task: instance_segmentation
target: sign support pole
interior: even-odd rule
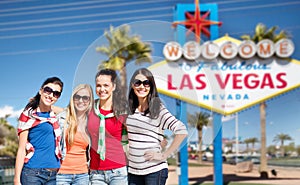
[[[182,143],[181,142],[179,155],[180,165],[180,171],[178,176],[179,184],[180,185],[184,185],[188,184],[188,156],[187,143],[187,139],[186,137]],[[176,100],[178,118],[187,126],[187,117],[186,113],[187,111],[186,106],[187,108],[186,102],[184,102],[180,100]]]
[[[223,171],[222,166],[223,162],[222,151],[222,127],[221,114],[217,113],[213,113],[213,134],[214,138],[213,145],[214,150],[213,151],[214,157],[213,155],[214,169],[214,185],[223,185]],[[208,4],[209,8],[211,12],[210,16],[210,20],[218,21],[218,9],[217,4]],[[211,31],[211,36],[210,40],[215,40],[219,37],[218,26],[216,25],[212,25],[210,29]]]
[[[222,154],[222,128],[221,115],[217,113],[214,113],[213,116],[213,134],[214,138],[213,143],[213,153],[214,171],[214,185],[223,185],[223,180],[222,165],[223,161]]]
[[[214,151],[214,158],[213,156],[214,164],[214,185],[221,185],[223,184],[222,161],[223,163],[222,152],[222,128],[221,115],[217,113],[213,113],[213,129],[214,139],[213,143]],[[188,165],[187,160],[188,162],[186,142],[183,142],[186,144],[183,146],[181,146],[180,153],[180,165],[179,185],[184,185],[188,184]],[[195,10],[195,5],[191,4],[177,4],[174,15],[174,20],[178,21],[182,21],[186,19],[185,12],[189,11],[191,12]],[[210,20],[218,21],[218,9],[217,4],[202,4],[200,11],[210,11]],[[185,27],[181,26],[177,26],[177,34],[175,37],[182,46],[185,42]],[[210,28],[211,35],[209,40],[214,40],[218,38],[218,26],[213,24]],[[186,110],[186,103],[182,101],[180,107],[181,109],[181,114],[180,118],[185,124],[187,119]],[[203,156],[198,156],[201,157]]]
[[[187,139],[185,139],[182,143],[180,147],[180,157],[179,155],[180,163],[180,171],[178,177],[179,185],[184,185],[189,184],[188,181],[188,156],[187,143]],[[184,102],[180,100],[176,100],[178,111],[177,110],[178,117],[181,121],[187,125],[187,115],[186,102]],[[177,28],[177,35],[175,35],[175,40],[177,40],[180,44],[184,44],[185,42],[185,28],[181,26],[180,26],[178,27]],[[176,9],[174,15],[174,20],[184,20],[185,18],[184,11],[184,6],[176,6]]]

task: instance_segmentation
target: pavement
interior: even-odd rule
[[[253,184],[270,185],[300,185],[300,168],[288,167],[268,166],[268,173],[269,179],[260,179],[259,169],[259,165],[254,165],[252,171],[244,173],[238,172],[236,166],[228,164],[223,164],[223,180],[224,184],[229,184],[230,182],[241,183]],[[194,167],[189,167],[188,170],[189,184],[192,184],[213,183],[213,164],[210,162],[202,162],[206,166]],[[178,176],[177,171],[178,171],[176,166],[169,166],[169,174],[166,185],[178,185]],[[276,176],[272,175],[271,170],[276,169],[277,174]],[[189,162],[197,162],[190,160]]]

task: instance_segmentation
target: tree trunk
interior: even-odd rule
[[[249,152],[249,144],[247,142],[246,147],[246,151],[248,155]]]
[[[266,179],[268,178],[267,163],[266,150],[267,152],[266,143],[266,103],[264,102],[263,101],[260,105],[260,112],[261,136],[261,148],[260,165],[260,176],[262,179]]]
[[[123,58],[124,62],[124,64],[122,69],[120,71],[120,79],[121,87],[123,91],[122,90],[122,95],[126,100],[127,98],[126,99],[127,95],[127,77],[126,66],[126,62]]]
[[[199,146],[198,157],[198,161],[201,165],[202,161],[202,130],[198,130],[198,136]]]
[[[285,155],[284,146],[284,141],[282,139],[281,143],[281,147],[280,145],[281,149],[280,147],[281,151],[281,156],[284,157],[285,156],[284,153]]]

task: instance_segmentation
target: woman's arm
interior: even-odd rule
[[[63,108],[56,106],[52,105],[51,107],[52,111],[56,114],[58,114],[62,112],[63,112],[64,108]]]
[[[164,151],[168,143],[167,139],[164,137],[162,141],[161,140],[160,144],[161,147]]]
[[[16,158],[15,167],[14,185],[21,185],[20,179],[21,177],[21,173],[24,163],[25,156],[26,152],[25,151],[25,147],[27,142],[28,134],[28,132],[30,131],[26,130],[22,132],[21,132],[19,136],[19,142],[17,154]]]
[[[187,135],[188,134],[176,134],[173,141],[170,146],[170,147],[166,149],[164,153],[149,151],[145,152],[145,159],[150,161],[154,160],[165,161],[168,157],[171,154],[176,150],[177,150],[184,139]]]
[[[162,107],[161,111],[160,112],[160,118],[158,118],[163,126],[163,129],[168,129],[172,131],[175,135],[174,139],[171,144],[169,148],[166,149],[163,153],[150,151],[145,152],[145,159],[148,160],[166,160],[170,154],[177,150],[184,139],[187,135],[187,130],[185,125],[168,111],[165,107]]]

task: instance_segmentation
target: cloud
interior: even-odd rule
[[[232,114],[227,116],[222,116],[221,120],[222,122],[226,122],[232,120],[236,118],[236,114]]]
[[[15,109],[11,106],[5,105],[4,107],[0,107],[0,118],[3,118],[7,115],[9,115],[9,118],[15,118],[19,117],[19,116],[22,111],[23,110],[13,110]]]

